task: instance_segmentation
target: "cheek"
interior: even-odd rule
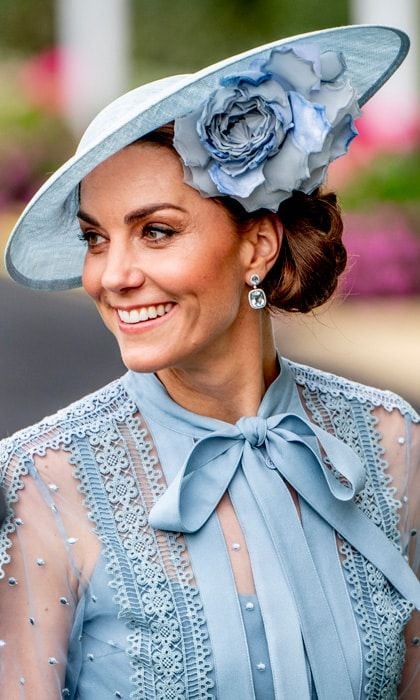
[[[96,262],[87,255],[86,256],[82,272],[82,286],[87,294],[94,299],[98,298],[100,291],[100,280],[101,278],[99,266]]]
[[[213,245],[209,245],[207,239],[205,247],[201,246],[197,249],[192,250],[190,255],[185,256],[183,264],[190,267],[190,274],[200,288],[205,289],[213,285],[216,294],[220,289],[236,286],[243,275],[240,247],[236,234],[232,235],[231,231],[218,230],[216,236],[214,231],[210,232],[209,236],[214,237]]]
[[[230,251],[226,251],[226,256],[209,256],[200,267],[192,268],[189,280],[190,287],[198,304],[198,311],[200,318],[212,327],[228,327],[237,316],[243,299],[244,284],[242,271],[237,256],[229,255]]]

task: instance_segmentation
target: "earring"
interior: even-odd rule
[[[253,289],[249,291],[248,296],[249,305],[254,309],[262,309],[266,306],[267,302],[266,295],[263,289],[256,287],[260,283],[260,279],[258,274],[253,274],[250,279],[250,283],[253,287]]]

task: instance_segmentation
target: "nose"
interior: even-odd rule
[[[111,242],[108,249],[105,263],[102,274],[102,287],[109,291],[116,292],[120,292],[141,286],[144,282],[145,278],[140,262],[135,254],[133,247],[129,242],[117,240]]]

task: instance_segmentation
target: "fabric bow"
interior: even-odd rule
[[[363,488],[365,481],[365,471],[356,453],[343,442],[303,417],[292,413],[283,413],[266,418],[258,417],[241,417],[235,425],[227,424],[223,430],[213,432],[195,444],[186,460],[184,466],[152,509],[149,516],[149,522],[154,528],[191,534],[201,528],[213,512],[240,466],[246,475],[264,468],[276,470],[310,503],[319,486],[312,487],[314,478],[318,483],[321,474],[331,494],[339,501],[349,501]],[[317,443],[317,439],[324,454],[323,459]]]
[[[225,424],[222,430],[212,432],[194,445],[182,469],[150,511],[149,522],[152,527],[173,532],[195,533],[206,523],[231,483],[238,469],[242,469],[243,474],[260,507],[270,504],[271,515],[263,514],[268,526],[271,519],[275,518],[276,482],[266,478],[267,470],[277,471],[295,490],[334,530],[351,544],[379,569],[406,599],[420,609],[420,588],[416,577],[396,545],[385,534],[353,501],[353,497],[363,489],[366,475],[359,458],[350,447],[334,436],[312,423],[304,416],[289,412],[267,417],[242,417],[235,425]],[[280,514],[278,528],[285,515]]]

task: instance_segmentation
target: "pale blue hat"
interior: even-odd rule
[[[78,237],[80,230],[77,218],[79,183],[93,168],[124,147],[166,123],[182,118],[201,107],[220,86],[221,78],[254,70],[256,59],[268,60],[274,50],[285,46],[300,49],[307,44],[318,46],[321,52],[338,52],[344,60],[346,77],[353,88],[358,105],[362,106],[386,81],[400,65],[409,50],[409,40],[406,34],[395,28],[372,25],[361,25],[335,28],[282,39],[229,58],[190,75],[168,77],[137,88],[120,97],[99,113],[89,126],[81,140],[75,155],[50,177],[28,204],[11,234],[6,251],[6,268],[14,280],[34,289],[68,289],[81,285],[81,273],[86,246]]]

